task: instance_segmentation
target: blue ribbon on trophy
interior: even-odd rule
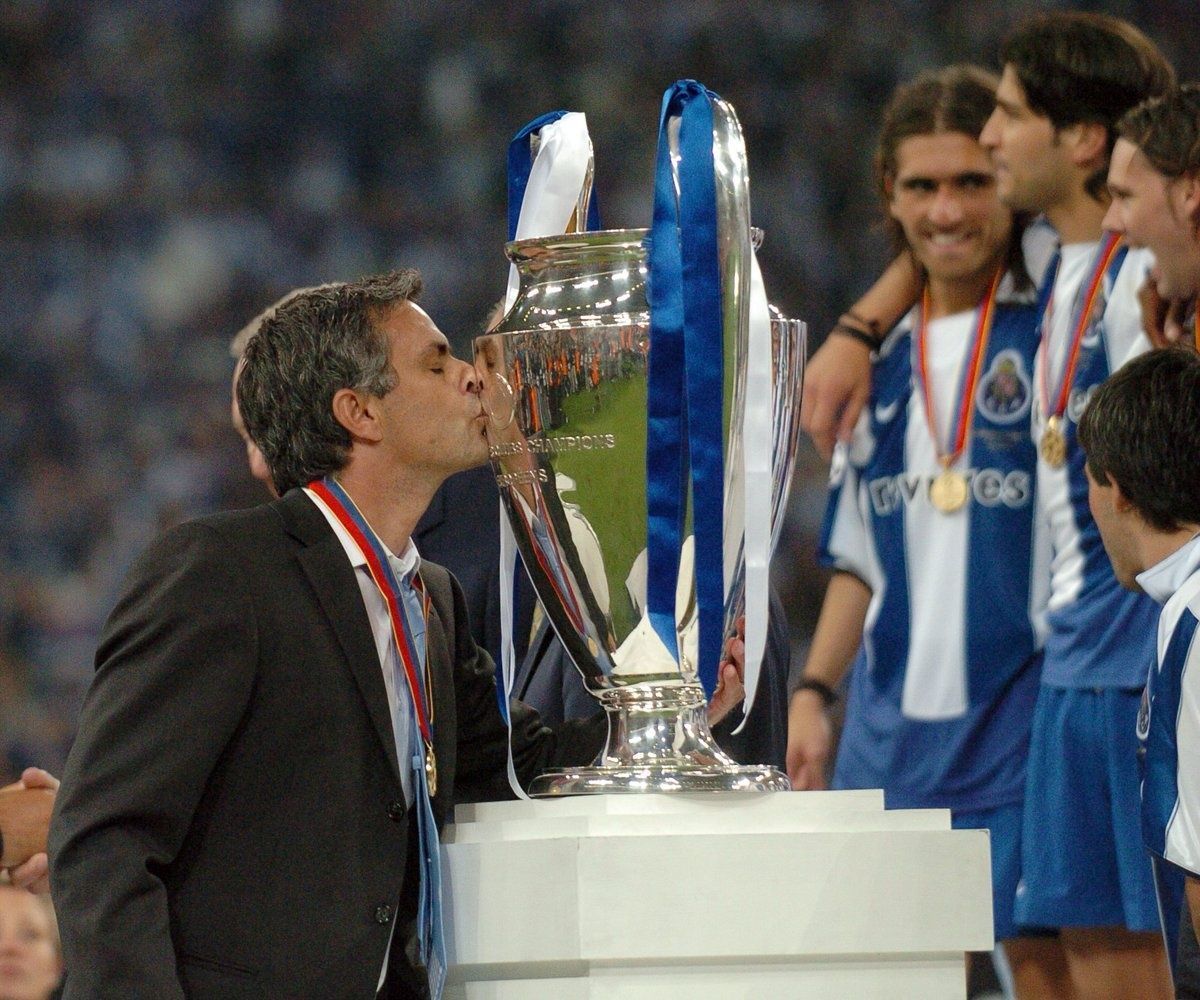
[[[714,167],[712,101],[720,99],[694,80],[681,80],[664,94],[660,119],[653,226],[647,239],[651,333],[647,459],[648,547],[647,608],[651,623],[667,649],[679,655],[676,633],[676,594],[690,482],[699,631],[697,673],[708,697],[715,691],[723,637],[723,512],[724,458],[722,419],[724,400],[723,322]]]

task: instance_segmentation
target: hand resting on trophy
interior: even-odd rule
[[[744,678],[745,656],[744,634],[745,618],[738,618],[735,632],[727,639],[723,656],[718,672],[718,683],[713,695],[709,702],[707,714],[710,725],[714,725],[723,720],[731,710],[741,703],[745,694],[743,683]]]

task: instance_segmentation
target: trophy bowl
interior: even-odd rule
[[[708,728],[704,692],[697,680],[692,540],[683,543],[676,601],[678,661],[654,654],[645,613],[647,523],[646,476],[647,397],[650,333],[643,229],[568,234],[514,242],[506,249],[520,276],[518,297],[498,327],[474,341],[493,470],[521,557],[553,627],[591,692],[610,714],[608,743],[593,766],[536,778],[530,794],[547,796],[604,792],[774,790],[788,787],[786,778],[774,768],[736,763],[718,747]],[[776,341],[784,351],[791,341],[783,334]],[[795,368],[777,364],[776,370],[794,374]]]

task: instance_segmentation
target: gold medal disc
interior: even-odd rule
[[[931,502],[936,509],[944,513],[952,513],[961,509],[966,503],[969,491],[966,476],[948,469],[941,472],[930,484],[929,494]]]
[[[1051,416],[1048,420],[1040,442],[1040,451],[1044,460],[1053,468],[1061,468],[1066,462],[1066,441],[1061,416]]]
[[[428,790],[431,798],[436,796],[437,792],[437,769],[435,753],[431,744],[426,743],[426,750],[424,764],[426,773]]]

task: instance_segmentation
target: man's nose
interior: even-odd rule
[[[461,385],[464,392],[477,395],[481,392],[482,384],[479,374],[476,368],[472,363],[465,361],[457,361],[461,366]]]
[[[1118,202],[1114,199],[1109,204],[1105,214],[1102,220],[1102,227],[1106,230],[1122,234],[1126,233],[1121,212],[1118,206]]]
[[[951,225],[960,221],[963,215],[961,196],[948,185],[941,185],[935,192],[929,215],[931,221],[939,225]]]
[[[989,150],[994,149],[998,146],[998,136],[999,132],[998,117],[999,110],[995,108],[986,121],[979,138],[980,145]]]

